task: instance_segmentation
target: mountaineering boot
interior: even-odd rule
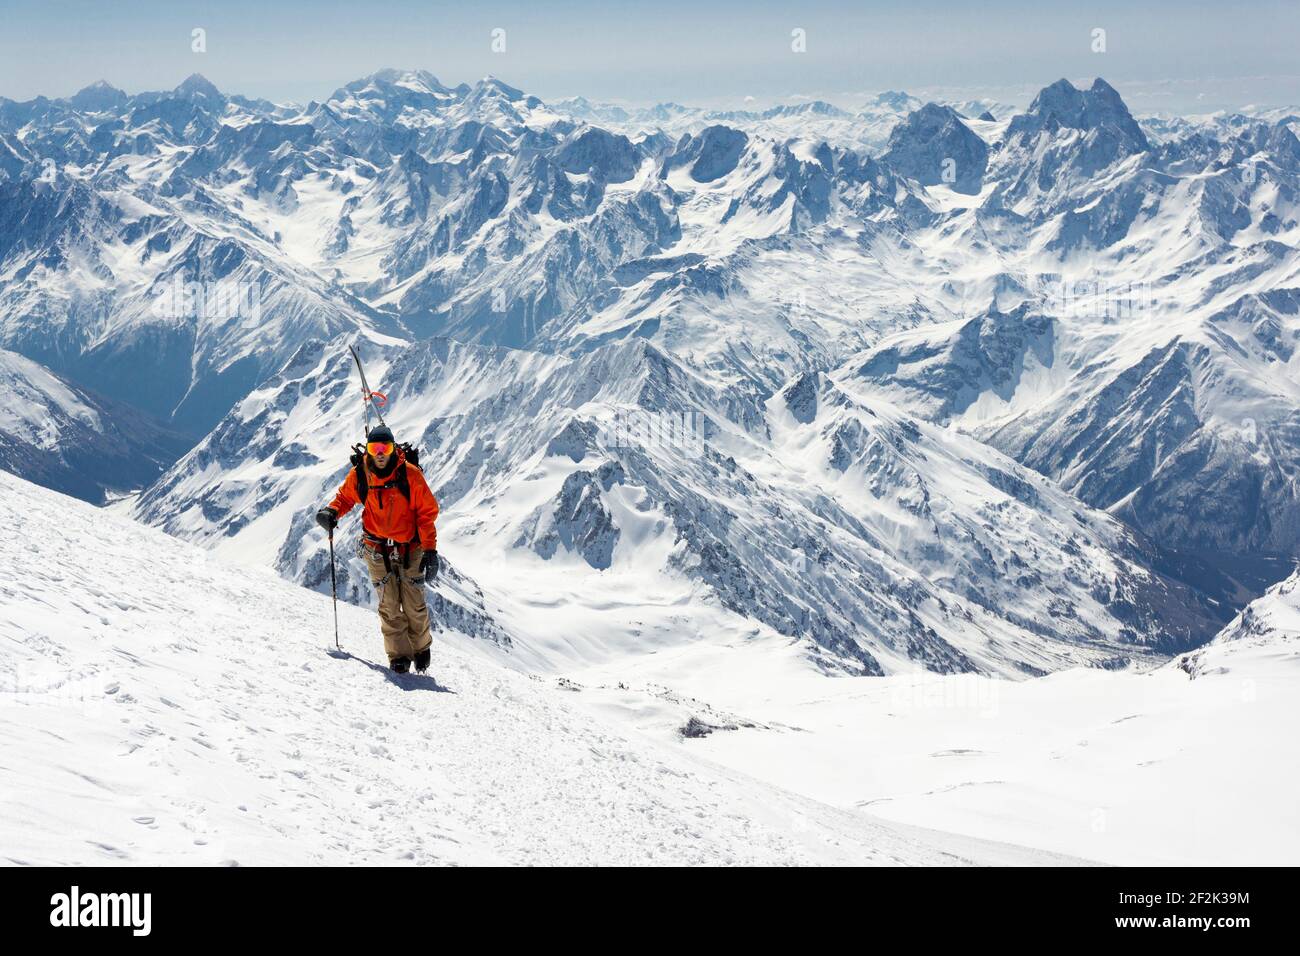
[[[431,660],[431,646],[418,652],[414,660],[414,664],[415,670],[419,673],[424,673],[429,667]]]
[[[393,659],[390,663],[391,668],[395,673],[404,674],[409,672],[411,661],[410,657],[402,656]]]

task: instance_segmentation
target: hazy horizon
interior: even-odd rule
[[[985,97],[1018,106],[1055,79],[1106,77],[1135,111],[1191,113],[1300,104],[1300,75],[1294,70],[1293,39],[1300,31],[1300,4],[1253,0],[1228,8],[1204,2],[1147,4],[1142,10],[1106,0],[1083,10],[1046,10],[1022,0],[996,0],[977,10],[951,0],[923,0],[901,9],[889,3],[819,3],[792,12],[767,3],[716,2],[705,7],[669,0],[649,10],[615,10],[591,0],[571,0],[541,8],[516,2],[488,2],[468,8],[397,0],[365,5],[289,2],[270,7],[236,0],[217,8],[195,3],[142,3],[124,7],[83,0],[48,3],[14,0],[0,28],[0,98],[66,97],[101,79],[129,92],[171,89],[193,72],[203,74],[225,92],[297,105],[323,99],[347,83],[385,68],[428,70],[449,87],[491,74],[547,101],[572,96],[636,106],[668,101],[717,109],[817,99],[851,107],[880,89],[901,89],[923,98],[972,99]],[[204,30],[205,51],[192,50],[195,29]],[[1099,30],[1104,30],[1104,52],[1096,52]]]

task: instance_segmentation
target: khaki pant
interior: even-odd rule
[[[403,567],[399,550],[395,548],[390,558],[392,568],[391,573],[385,568],[383,556],[363,544],[360,551],[366,560],[370,576],[378,597],[378,610],[386,652],[390,661],[399,657],[413,657],[432,644],[424,588],[424,579],[419,567],[423,552],[418,544],[411,544],[409,562]]]

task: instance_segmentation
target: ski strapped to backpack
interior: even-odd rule
[[[381,398],[385,404],[387,400],[381,393],[373,392],[369,389],[359,355],[354,347],[350,345],[349,348],[357,367],[362,387],[362,392],[364,407],[364,420],[367,433],[370,429],[370,414],[373,409],[381,425],[387,425],[379,408],[375,398]]]
[[[372,391],[369,387],[360,358],[355,347],[348,346],[357,368],[362,388],[365,427],[368,435],[370,428],[370,415],[372,408],[381,425],[387,427],[378,405],[387,403],[387,398],[380,393]],[[369,491],[367,472],[364,465],[365,449],[363,444],[353,445],[350,460],[356,473],[356,488],[359,501],[364,507]],[[409,505],[410,499],[409,482],[404,468],[397,468],[392,484],[402,493]],[[408,443],[402,443],[399,447],[403,453],[405,461],[419,468],[419,450]]]
[[[366,433],[370,435],[371,427],[370,421],[372,409],[381,426],[388,427],[379,408],[387,403],[387,397],[370,389],[360,358],[355,347],[348,346],[356,365],[361,383]],[[401,453],[391,484],[403,495],[409,506],[411,499],[410,486],[405,464],[410,464],[421,470],[419,450],[408,442],[398,445]],[[349,458],[355,474],[355,488],[357,499],[364,509],[369,493],[368,470],[366,466],[366,449],[364,444],[355,444]],[[404,569],[409,563],[410,547],[418,540],[418,536],[407,542],[384,541],[365,531],[365,537],[380,544],[387,575],[381,585],[381,589],[393,572],[391,554],[393,547],[399,548]],[[380,495],[379,503],[382,508],[382,486],[376,490]]]
[[[362,444],[353,445],[353,452],[350,458],[356,474],[356,491],[359,502],[364,506],[368,495],[368,478],[365,463],[366,449]],[[404,467],[397,467],[392,483],[402,494],[410,505],[410,490],[408,477]],[[403,454],[405,462],[420,468],[418,449],[408,443],[402,443],[399,447]]]

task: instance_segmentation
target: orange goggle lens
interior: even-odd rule
[[[369,442],[367,445],[367,452],[372,456],[386,456],[391,455],[394,451],[395,446],[393,442]]]

